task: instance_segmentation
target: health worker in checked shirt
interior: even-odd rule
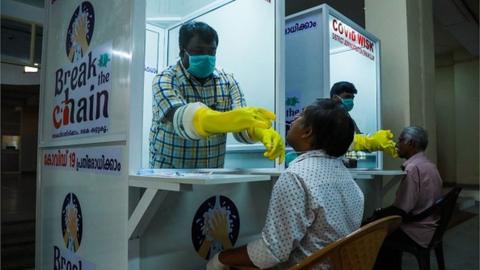
[[[278,158],[278,162],[283,162],[285,150],[284,142],[279,134],[271,127],[272,121],[276,119],[274,113],[262,108],[248,107],[238,83],[231,74],[215,68],[217,47],[219,43],[219,38],[215,30],[204,22],[189,22],[182,25],[179,31],[179,61],[156,76],[153,81],[153,116],[149,139],[149,164],[151,168],[222,168],[224,164],[226,141],[226,133],[232,132],[236,140],[243,143],[262,142],[266,148],[264,156],[273,160]]]

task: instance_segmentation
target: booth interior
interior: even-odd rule
[[[205,22],[216,30],[219,39],[216,55],[216,68],[232,75],[238,83],[248,106],[262,107],[278,115],[272,126],[284,135],[284,108],[281,102],[284,88],[281,76],[283,68],[281,54],[283,47],[281,40],[283,17],[279,11],[283,10],[282,1],[232,0],[213,1],[209,0],[182,1],[174,0],[147,0],[145,15],[145,49],[142,121],[138,121],[133,128],[141,131],[142,150],[129,155],[140,155],[141,167],[130,168],[129,185],[129,269],[155,269],[175,265],[179,269],[201,269],[215,253],[230,246],[238,246],[258,237],[263,225],[272,186],[272,176],[278,176],[282,166],[262,156],[266,148],[261,144],[240,144],[228,133],[224,168],[212,169],[155,169],[149,167],[149,145],[153,103],[152,84],[156,76],[169,66],[177,64],[179,57],[179,30],[182,24],[191,21]],[[224,231],[228,236],[221,241],[213,236],[209,231]],[[211,228],[212,219],[222,217],[223,227]]]
[[[159,0],[147,0],[145,15],[145,51],[142,109],[142,120],[132,124],[132,128],[141,131],[141,150],[128,155],[139,155],[141,165],[137,168],[130,168],[129,187],[130,214],[128,228],[130,269],[157,269],[161,266],[175,265],[180,269],[192,269],[204,266],[207,260],[219,251],[231,246],[239,246],[259,237],[265,218],[272,185],[284,167],[262,156],[265,148],[262,144],[241,144],[228,134],[224,168],[210,169],[157,169],[149,167],[149,145],[153,103],[152,86],[155,77],[169,66],[176,64],[179,59],[179,30],[182,24],[193,20],[207,23],[217,31],[219,39],[216,57],[216,68],[232,74],[239,83],[248,106],[263,107],[275,113],[277,117],[272,126],[284,137],[293,117],[317,98],[330,97],[330,88],[336,81],[350,81],[359,89],[351,115],[362,133],[371,133],[381,128],[380,107],[380,40],[325,4],[284,18],[283,1],[233,0]],[[366,195],[365,216],[381,203],[383,175],[396,176],[402,174],[398,171],[382,172],[382,153],[350,152],[349,156],[357,160],[357,168],[352,169],[352,174]],[[225,222],[224,227],[209,228],[211,221],[221,216]],[[229,236],[222,241],[212,236],[211,230],[223,231]],[[293,150],[287,144],[287,152]]]
[[[277,113],[277,120],[274,124],[278,128],[281,122],[281,117],[275,106],[278,98],[280,88],[276,79],[276,57],[275,36],[276,0],[270,3],[263,1],[213,1],[209,0],[181,1],[146,1],[146,9],[145,71],[144,80],[142,144],[142,168],[148,168],[149,135],[152,122],[152,84],[154,77],[167,67],[176,64],[179,59],[179,29],[183,23],[191,21],[198,21],[206,23],[217,31],[219,39],[216,57],[216,68],[233,75],[239,85],[248,106],[261,107]],[[260,144],[242,144],[237,142],[232,135],[228,134],[225,168],[271,168],[275,166],[274,162],[262,157],[264,147]]]

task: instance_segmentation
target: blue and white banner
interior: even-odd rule
[[[66,137],[80,135],[93,135],[107,133],[109,125],[109,109],[112,91],[111,63],[112,55],[112,42],[108,42],[93,49],[82,57],[60,68],[55,71],[55,89],[51,89],[54,93],[54,101],[51,111],[52,118],[50,123],[54,128],[51,136],[54,138]]]

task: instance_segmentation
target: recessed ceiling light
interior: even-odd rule
[[[31,73],[38,72],[38,68],[37,67],[25,66],[24,67],[24,72],[27,73]]]

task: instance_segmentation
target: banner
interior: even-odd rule
[[[104,174],[115,174],[120,175],[122,171],[122,151],[120,147],[93,147],[91,148],[66,148],[51,150],[45,150],[43,156],[43,164],[45,168],[58,169],[64,169],[79,172],[92,172]]]

